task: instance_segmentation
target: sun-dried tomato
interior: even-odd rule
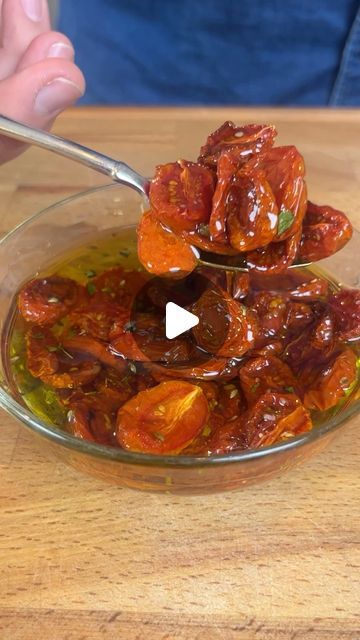
[[[170,275],[176,278],[181,278],[193,271],[197,263],[197,259],[195,254],[191,247],[181,236],[177,236],[174,232],[169,229],[164,228],[151,210],[142,215],[137,231],[138,237],[138,253],[139,259],[148,272],[156,275],[163,276]]]
[[[315,262],[331,255],[338,251],[349,241],[352,236],[352,226],[346,215],[342,212],[327,205],[321,206],[315,204],[309,201],[305,217],[303,223],[302,233],[298,256],[301,261],[306,262]]]
[[[355,289],[343,289],[329,297],[328,303],[334,316],[335,326],[337,334],[340,340],[355,340],[360,338],[360,291]]]
[[[209,416],[209,410],[208,403],[204,394],[200,387],[183,381],[162,382],[155,387],[139,393],[125,404],[118,412],[117,421],[117,437],[120,443],[124,448],[147,453],[162,454],[176,454],[186,447],[202,430]]]
[[[349,347],[335,354],[323,365],[317,365],[313,363],[303,369],[300,379],[306,389],[304,397],[304,405],[310,409],[316,409],[324,411],[336,405],[341,399],[345,397],[347,391],[356,379],[357,371],[355,354]]]
[[[85,297],[85,289],[71,279],[53,275],[47,277],[34,279],[28,282],[21,290],[18,297],[18,305],[20,313],[26,321],[31,322],[40,326],[51,325],[66,315],[81,299]]]
[[[175,231],[190,230],[195,229],[198,224],[208,222],[210,216],[214,186],[213,173],[207,168],[194,163],[183,160],[158,166],[151,182],[149,199],[155,216],[166,226]]]
[[[269,391],[279,392],[298,393],[298,383],[290,368],[276,356],[269,355],[250,359],[239,369],[239,377],[242,390],[249,405],[254,404],[260,396]]]
[[[308,431],[312,428],[312,422],[309,413],[296,395],[291,393],[285,394],[272,392],[268,392],[259,397],[257,402],[250,408],[244,418],[244,430],[246,434],[247,446],[250,448],[257,448],[261,446],[268,446],[286,439],[299,435]]]
[[[208,136],[206,143],[202,146],[198,160],[199,163],[215,168],[220,154],[225,150],[232,150],[240,163],[246,161],[251,157],[272,146],[276,133],[276,128],[270,125],[250,124],[238,127],[232,121],[227,121],[215,131]]]
[[[250,349],[254,344],[258,329],[257,319],[252,310],[230,297],[225,291],[221,292],[217,289],[209,288],[192,307],[192,312],[199,317],[199,324],[193,328],[193,334],[198,345],[207,352],[222,357],[240,357]]]

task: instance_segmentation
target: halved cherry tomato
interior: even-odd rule
[[[226,204],[229,182],[239,167],[239,161],[234,156],[231,150],[225,150],[220,155],[217,162],[217,182],[212,202],[212,208],[209,223],[209,233],[211,240],[225,245],[228,244],[228,239],[226,223],[227,215]]]
[[[315,301],[326,297],[329,291],[329,283],[325,279],[316,277],[308,281],[306,281],[300,284],[294,289],[290,290],[290,297],[295,300],[306,300],[306,302]]]
[[[114,420],[105,412],[98,409],[93,409],[82,401],[73,405],[68,412],[67,417],[67,424],[69,429],[76,437],[101,444],[106,445],[114,444]]]
[[[340,340],[355,340],[360,338],[360,290],[352,289],[343,289],[329,297],[328,302],[334,317],[337,334]]]
[[[91,360],[80,361],[75,359],[67,351],[62,351],[63,347],[54,337],[50,331],[44,327],[42,328],[32,327],[26,336],[27,367],[33,376],[41,379],[42,381],[50,386],[61,389],[67,388],[71,389],[88,384],[94,380],[100,371],[100,366],[95,362]]]
[[[319,367],[315,365],[305,367],[301,376],[301,380],[307,389],[304,398],[304,405],[310,409],[316,409],[324,411],[336,405],[338,401],[345,397],[347,390],[356,379],[357,372],[356,361],[356,355],[349,347],[331,357],[325,365]]]
[[[129,320],[131,311],[126,309],[114,302],[100,301],[98,297],[97,299],[76,307],[69,315],[69,321],[72,328],[76,328],[79,333],[88,335],[101,340],[109,340],[115,325],[119,331],[119,326],[123,327]]]
[[[194,163],[182,160],[176,162],[158,166],[151,182],[149,198],[155,216],[166,226],[174,231],[191,230],[201,223],[207,223],[210,216],[214,184],[213,173],[207,168]]]
[[[162,276],[170,275],[176,278],[182,278],[193,271],[197,264],[197,260],[194,252],[191,247],[181,236],[177,236],[173,231],[164,228],[151,211],[144,213],[140,221],[137,229],[138,239],[138,253],[139,259],[148,272]]]
[[[239,377],[242,390],[249,405],[254,404],[260,396],[269,391],[280,392],[297,393],[299,385],[294,375],[289,367],[277,357],[269,355],[262,357],[258,357],[253,359],[249,359],[239,370]]]
[[[126,270],[121,267],[114,267],[105,271],[91,280],[91,293],[87,296],[93,304],[106,302],[120,304],[122,308],[130,310],[134,299],[137,294],[143,287],[150,278],[149,274],[145,272],[140,272],[136,269],[132,269]]]
[[[291,213],[293,217],[293,221],[286,230],[278,232],[275,241],[282,241],[298,232],[301,226],[306,211],[307,203],[307,191],[304,179],[305,169],[303,158],[295,146],[285,146],[283,147],[274,147],[267,150],[263,153],[260,159],[259,165],[264,172],[266,178],[275,197],[279,212],[286,211]]]
[[[246,261],[248,268],[266,274],[279,274],[285,272],[294,262],[297,256],[300,242],[300,230],[299,232],[283,241],[279,242],[272,242],[268,245],[250,252],[246,256]]]
[[[220,154],[225,150],[231,149],[236,152],[239,162],[248,160],[252,155],[257,154],[272,146],[275,137],[277,133],[275,127],[269,125],[249,124],[242,127],[237,127],[232,121],[227,121],[215,131],[208,136],[206,143],[202,146],[198,160],[199,163],[215,168]]]
[[[261,396],[257,401],[248,411],[244,418],[244,429],[246,433],[247,445],[251,448],[257,448],[263,446],[268,446],[280,441],[290,438],[308,431],[313,427],[309,413],[296,395],[291,393],[287,394],[268,392]]]
[[[67,351],[83,354],[89,356],[100,363],[113,368],[121,372],[125,370],[127,366],[127,364],[125,360],[112,352],[111,345],[106,344],[87,336],[79,336],[67,337],[62,340],[63,345]]]
[[[73,280],[54,275],[43,278],[39,278],[32,280],[25,285],[19,293],[18,302],[19,311],[25,320],[36,324],[40,326],[51,325],[66,315],[71,308],[85,296],[85,289]]]
[[[259,323],[258,340],[256,340],[256,347],[258,342],[263,343],[263,339],[273,338],[282,335],[286,327],[287,323],[288,304],[287,297],[284,293],[268,291],[252,291],[245,302],[248,307],[255,311],[259,319]]]
[[[333,254],[345,246],[352,236],[352,226],[346,215],[342,212],[327,205],[321,206],[315,204],[309,201],[303,224],[302,234],[299,249],[299,258],[305,262],[313,262],[327,257]]]
[[[198,345],[207,352],[222,357],[240,357],[253,347],[258,328],[257,319],[254,313],[248,308],[230,297],[225,291],[220,292],[218,289],[208,288],[192,308],[192,312],[199,317],[199,324],[193,328],[193,334]]]
[[[125,404],[118,412],[117,421],[117,437],[121,446],[129,450],[157,454],[176,454],[186,447],[202,430],[209,416],[209,410],[208,403],[202,390],[197,386],[181,381],[162,382],[151,389],[139,393]]]
[[[216,230],[218,226],[221,233],[224,223],[230,245],[239,252],[251,251],[269,244],[274,238],[277,232],[278,210],[274,196],[263,172],[249,167],[245,165],[232,176],[227,185],[223,200],[224,211],[215,211],[212,215],[212,233],[215,240],[217,240]],[[215,220],[215,215],[219,216]]]
[[[287,311],[285,324],[287,330],[293,331],[297,331],[303,328],[313,321],[314,317],[313,311],[310,305],[300,302],[289,302],[287,306]]]

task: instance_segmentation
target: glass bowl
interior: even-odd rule
[[[119,485],[144,490],[182,494],[201,494],[240,488],[248,484],[268,479],[298,465],[326,446],[342,426],[359,412],[360,404],[359,394],[330,415],[322,424],[306,434],[272,446],[208,458],[184,456],[158,456],[131,452],[87,442],[44,422],[19,401],[8,382],[4,348],[2,348],[1,360],[0,405],[11,415],[20,420],[49,451],[66,463],[86,473]],[[0,243],[0,329],[3,337],[15,292],[41,268],[41,271],[70,249],[89,243],[101,234],[125,226],[136,224],[144,205],[141,196],[128,188],[117,185],[110,185],[85,192],[62,201],[42,211],[14,229]],[[333,275],[337,282],[356,287],[360,285],[358,266],[360,250],[359,234],[355,234],[343,251],[321,262],[321,268]]]

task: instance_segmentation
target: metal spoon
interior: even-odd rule
[[[108,176],[114,181],[129,186],[148,198],[150,186],[150,181],[123,162],[111,158],[105,155],[74,142],[34,128],[4,116],[0,115],[0,134],[30,144],[41,147],[75,161]],[[239,256],[242,265],[236,265],[234,257],[229,260],[230,264],[226,264],[226,259],[224,255],[224,263],[218,262],[219,257],[197,249],[195,253],[199,254],[198,263],[203,266],[229,271],[242,272],[249,272],[248,268],[243,265],[243,258]],[[290,265],[295,267],[308,266],[304,264]]]

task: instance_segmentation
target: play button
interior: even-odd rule
[[[175,338],[196,326],[199,322],[199,317],[173,302],[168,302],[166,305],[166,316],[165,320],[166,328],[166,338],[171,340]]]

